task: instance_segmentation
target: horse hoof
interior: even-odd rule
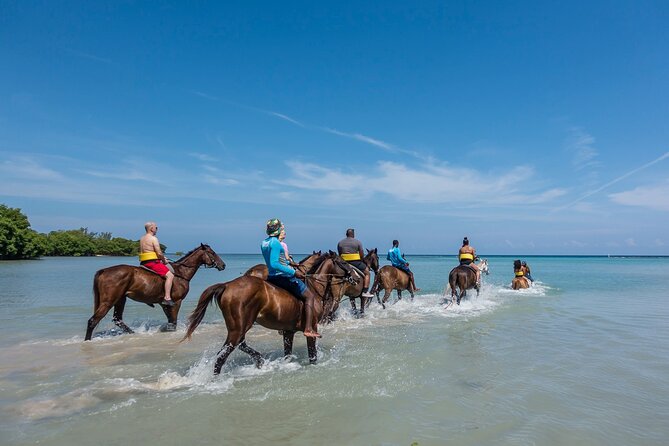
[[[176,324],[174,323],[167,323],[162,326],[161,325],[160,331],[163,332],[172,332],[176,331]]]

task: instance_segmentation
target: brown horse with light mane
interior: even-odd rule
[[[480,289],[476,279],[476,273],[474,269],[466,265],[459,265],[452,269],[449,275],[449,285],[451,289],[451,303],[457,298],[456,303],[459,305],[461,301],[466,295],[466,290],[473,288],[476,290],[478,297]]]
[[[303,331],[305,326],[303,302],[287,291],[257,277],[243,275],[231,281],[210,286],[202,294],[196,307],[189,317],[189,323],[184,340],[189,339],[204,317],[208,305],[215,300],[223,315],[227,330],[227,337],[214,366],[214,374],[219,374],[229,355],[238,347],[253,358],[258,368],[265,362],[261,354],[246,344],[245,336],[255,322],[269,329],[282,331],[283,335],[285,356],[292,354],[293,340],[296,331]],[[334,301],[341,297],[342,283],[353,280],[351,267],[335,254],[331,252],[321,256],[306,276],[306,283],[316,296],[313,314],[319,321],[330,312]],[[309,361],[314,364],[317,360],[316,339],[308,336],[307,341]]]
[[[292,263],[291,262],[290,266],[299,271],[303,273],[307,273],[312,267],[322,254],[322,251],[314,251],[309,255],[296,264]],[[266,280],[268,276],[268,270],[266,264],[257,264],[247,270],[244,274],[246,276],[251,276],[260,278]]]
[[[90,340],[94,329],[112,307],[114,307],[113,322],[126,333],[134,333],[123,321],[122,317],[127,298],[146,304],[152,307],[162,301],[164,294],[164,278],[146,268],[128,265],[117,265],[99,270],[95,274],[93,287],[94,295],[94,314],[88,321],[85,340]],[[210,246],[202,244],[172,264],[175,276],[172,288],[172,298],[175,305],[171,307],[161,306],[169,322],[165,327],[166,331],[174,331],[181,303],[189,291],[189,282],[196,273],[201,265],[217,268],[219,271],[225,269],[225,264]]]
[[[393,290],[397,291],[398,300],[401,300],[401,292],[405,290],[409,292],[412,300],[414,299],[414,291],[410,284],[410,279],[409,274],[391,265],[386,265],[380,269],[378,273],[375,276],[375,280],[371,292],[376,295],[378,301],[384,309],[386,308],[385,304],[389,298]],[[383,300],[380,300],[379,295],[381,290],[384,290],[384,295]]]
[[[349,264],[355,274],[357,281],[353,283],[344,284],[344,295],[349,297],[351,308],[354,314],[360,315],[364,314],[364,309],[369,306],[370,299],[363,298],[362,293],[364,277],[363,273]],[[367,253],[362,260],[375,274],[378,274],[379,266],[378,249],[376,248],[371,250],[367,249]],[[340,301],[336,301],[331,313],[326,317],[326,321],[331,321],[335,319],[335,314],[338,309]],[[357,309],[355,301],[358,297],[360,300],[360,310]]]

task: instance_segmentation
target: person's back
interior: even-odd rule
[[[369,269],[363,261],[364,256],[362,243],[358,240],[355,237],[354,229],[349,228],[346,232],[346,238],[339,241],[337,247],[338,253],[342,258],[344,260],[364,273],[362,296],[366,298],[374,297],[368,292],[370,279],[370,274]]]
[[[409,268],[409,264],[404,257],[399,247],[399,240],[393,240],[393,247],[389,250],[386,258],[391,262],[392,266],[406,272],[409,276],[410,285],[414,291],[419,291],[420,289],[416,287],[415,280],[413,273]]]
[[[404,259],[400,250],[399,246],[395,246],[389,250],[387,256],[387,260],[389,260],[394,267],[402,267],[407,263]]]
[[[476,258],[476,252],[474,248],[469,245],[468,237],[464,237],[462,246],[459,250],[458,258],[460,265],[464,265],[468,266],[474,270],[476,274],[476,280],[479,285],[481,280],[480,275],[480,271],[478,267],[474,262]]]

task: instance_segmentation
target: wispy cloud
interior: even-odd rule
[[[190,90],[190,92],[198,96],[211,100],[218,101],[246,109],[272,116],[298,126],[307,129],[316,130],[346,138],[352,139],[393,153],[402,153],[424,160],[427,158],[414,151],[401,148],[395,145],[379,139],[368,136],[358,132],[345,132],[326,126],[318,126],[307,124],[300,120],[283,113],[278,112],[255,107],[220,99],[214,96],[195,90]]]
[[[555,189],[529,194],[524,191],[534,189],[527,183],[535,173],[530,167],[522,166],[500,175],[486,174],[471,169],[434,165],[423,165],[418,168],[413,168],[401,163],[387,162],[379,162],[375,169],[363,175],[329,168],[310,163],[287,162],[293,176],[282,183],[308,192],[319,191],[328,192],[330,200],[364,200],[375,194],[389,195],[403,201],[423,203],[446,203],[470,206],[512,204],[536,204],[549,202],[564,194],[563,190]]]
[[[4,182],[11,178],[23,177],[24,178],[38,180],[59,180],[64,178],[62,174],[41,164],[35,159],[31,157],[17,157],[0,162],[0,172]]]
[[[195,152],[188,153],[191,157],[195,158],[200,161],[205,162],[214,162],[218,161],[217,159],[207,154]]]
[[[391,152],[396,152],[397,148],[391,144],[374,138],[357,133],[349,133],[326,127],[320,127],[319,129],[329,133],[344,137],[353,139],[378,147]]]
[[[651,166],[655,164],[660,162],[669,157],[669,152],[665,152],[664,154],[654,160],[643,165],[630,171],[599,187],[583,195],[577,199],[565,205],[555,208],[552,212],[563,210],[569,208],[575,204],[580,202],[619,182]],[[621,199],[619,195],[617,199]]]
[[[73,55],[84,58],[107,64],[112,64],[112,60],[81,51],[68,48],[64,48],[65,51]]]
[[[663,211],[669,211],[669,180],[656,185],[639,187],[628,191],[610,194],[609,197],[613,202],[624,205],[648,208]]]
[[[573,154],[572,163],[575,169],[578,171],[588,168],[598,167],[599,163],[596,159],[598,155],[598,151],[594,148],[595,138],[580,127],[573,127],[570,131],[571,134],[567,146],[568,150]]]
[[[307,127],[306,125],[299,121],[284,114],[276,112],[270,111],[266,111],[267,114],[277,117],[281,119],[302,127]]]

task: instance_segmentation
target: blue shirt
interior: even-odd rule
[[[407,263],[404,259],[400,250],[399,247],[395,247],[389,250],[386,258],[390,261],[392,265],[396,267],[401,266],[405,266]]]
[[[289,266],[285,265],[280,262],[280,257],[285,254],[284,250],[277,237],[271,236],[262,241],[261,246],[261,250],[266,264],[268,268],[268,276],[274,276],[295,277],[295,270]]]

